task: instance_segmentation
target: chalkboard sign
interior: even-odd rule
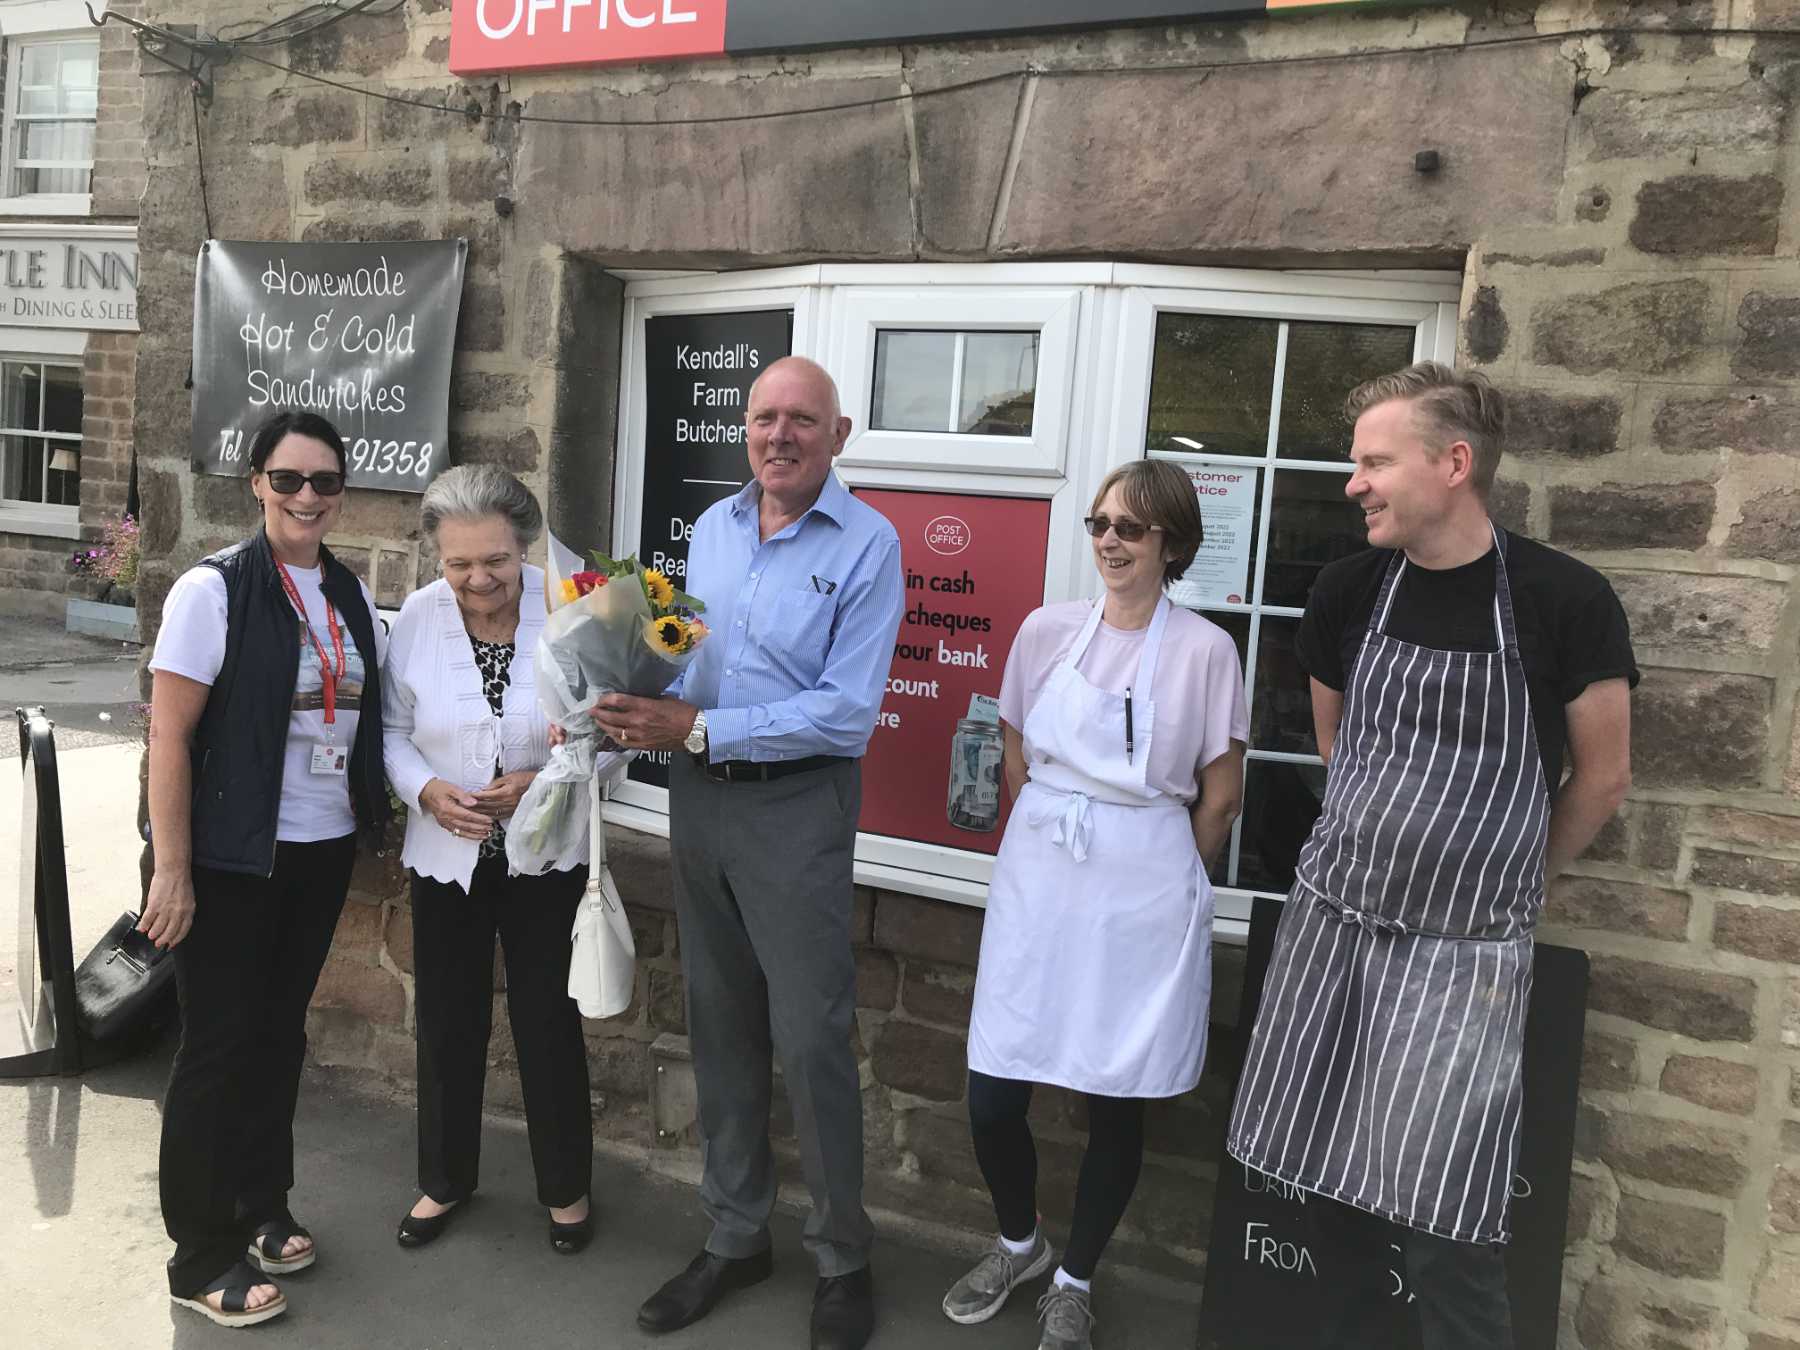
[[[764,369],[791,351],[792,315],[791,309],[650,317],[645,321],[645,423],[644,478],[638,552],[642,560],[684,586],[689,541],[695,520],[713,503],[738,492],[749,480],[746,422],[749,388]],[[667,787],[668,751],[639,756],[628,771],[632,780]]]
[[[464,240],[380,243],[212,242],[201,246],[195,288],[192,463],[198,473],[246,476],[250,443],[257,426],[278,410],[318,412],[339,428],[349,452],[349,483],[355,487],[420,493],[447,464],[448,384],[467,252]]]
[[[1523,1348],[1556,1345],[1588,973],[1586,952],[1538,943],[1523,1050],[1523,1099],[1519,1162],[1514,1182],[1507,1270],[1516,1344]],[[1366,1277],[1367,1271],[1334,1270],[1310,1247],[1307,1205],[1322,1201],[1241,1164],[1220,1149],[1220,1173],[1207,1264],[1199,1345],[1202,1350],[1311,1350],[1318,1344],[1309,1290],[1323,1280]],[[1422,1343],[1397,1247],[1379,1277],[1388,1285],[1391,1323],[1366,1331],[1365,1350],[1418,1350]],[[1240,1025],[1247,1040],[1272,953],[1281,902],[1256,900],[1252,921]]]

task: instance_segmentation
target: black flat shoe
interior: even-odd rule
[[[410,1249],[423,1247],[435,1241],[448,1227],[454,1215],[460,1212],[466,1202],[459,1202],[437,1215],[430,1217],[416,1217],[409,1212],[402,1220],[395,1235],[399,1246]]]
[[[567,1255],[577,1254],[588,1246],[592,1236],[592,1210],[590,1205],[589,1213],[578,1221],[571,1223],[561,1223],[552,1219],[549,1223],[549,1244],[559,1253]]]
[[[866,1267],[842,1276],[821,1278],[816,1286],[811,1323],[811,1350],[863,1350],[874,1330],[873,1288],[871,1271]]]
[[[740,1259],[727,1258],[704,1251],[640,1307],[637,1317],[638,1325],[645,1330],[659,1333],[677,1330],[701,1319],[730,1291],[749,1287],[767,1279],[772,1272],[772,1253],[766,1250],[753,1256]]]

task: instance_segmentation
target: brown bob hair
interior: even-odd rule
[[[1146,524],[1160,527],[1167,559],[1164,570],[1165,587],[1181,577],[1191,565],[1205,536],[1195,487],[1184,470],[1167,460],[1139,459],[1110,472],[1099,485],[1088,514],[1095,514],[1115,486],[1133,517]]]

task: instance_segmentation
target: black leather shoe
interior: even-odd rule
[[[396,1240],[401,1247],[412,1249],[428,1245],[442,1235],[452,1220],[467,1204],[463,1201],[433,1217],[416,1217],[409,1212],[401,1221],[396,1234]]]
[[[591,1203],[589,1213],[579,1220],[571,1223],[560,1223],[553,1219],[549,1221],[549,1240],[552,1247],[559,1253],[568,1255],[577,1254],[588,1246],[593,1234]]]
[[[768,1278],[772,1272],[772,1254],[766,1250],[750,1257],[735,1260],[703,1251],[678,1275],[669,1281],[639,1308],[637,1317],[638,1325],[645,1330],[658,1333],[677,1330],[701,1319],[730,1291],[749,1287]]]
[[[875,1326],[872,1274],[866,1267],[842,1276],[821,1278],[816,1286],[811,1323],[811,1350],[862,1350],[871,1337]]]

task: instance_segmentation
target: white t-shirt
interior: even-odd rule
[[[345,774],[316,774],[311,771],[312,748],[326,742],[320,663],[312,641],[305,637],[296,617],[293,633],[301,651],[287,735],[276,839],[288,842],[309,842],[342,837],[356,828]],[[180,576],[168,594],[150,668],[186,677],[210,687],[222,669],[228,637],[227,591],[223,574],[209,566],[197,566]],[[341,613],[337,618],[345,652],[344,674],[337,687],[332,743],[348,751],[355,741],[365,677],[365,665]],[[321,585],[321,568],[287,567],[305,606],[308,621],[328,658],[336,665]],[[379,660],[385,656],[386,634],[367,587],[360,587],[373,627]]]

